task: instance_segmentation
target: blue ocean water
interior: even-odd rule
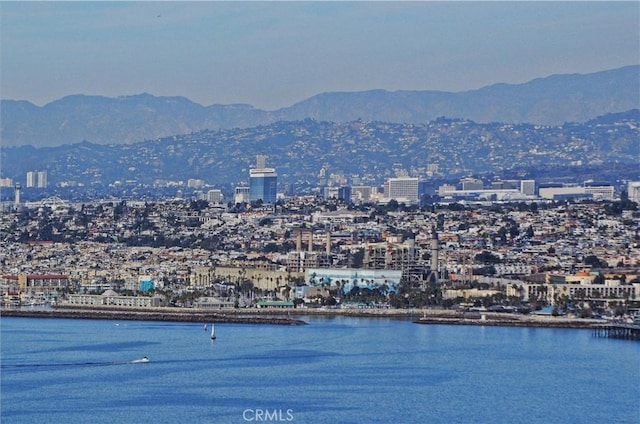
[[[2,318],[0,322],[1,348],[1,394],[0,415],[2,423],[236,423],[259,422],[326,423],[640,423],[640,345],[636,342],[596,338],[587,330],[464,326],[418,325],[406,320],[334,317],[330,318],[305,318],[307,326],[216,324],[217,339],[213,342],[201,324],[131,321]],[[131,362],[144,356],[151,358],[149,363]]]

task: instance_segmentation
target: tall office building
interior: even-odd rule
[[[631,181],[629,182],[628,183],[628,196],[629,200],[636,202],[640,202],[640,181]]]
[[[37,187],[40,188],[46,188],[47,186],[47,171],[39,171],[37,174]]]
[[[47,171],[29,171],[26,175],[26,187],[29,188],[47,188]]]
[[[37,181],[37,172],[33,171],[29,171],[26,175],[26,186],[27,188],[31,188],[36,187]]]
[[[241,186],[242,187],[237,187],[235,188],[234,197],[234,203],[245,203],[249,202],[249,187]]]
[[[338,199],[340,199],[348,203],[351,202],[351,187],[349,186],[343,186],[338,189]]]
[[[221,190],[217,189],[212,189],[207,192],[207,201],[213,203],[221,203],[223,199],[223,195]]]
[[[403,177],[399,178],[389,178],[384,185],[386,199],[394,199],[399,202],[414,203],[419,202],[419,194],[418,190],[419,182],[419,178],[407,177]]]
[[[535,195],[536,189],[536,185],[535,180],[521,180],[520,185],[520,191],[522,194],[529,195]]]
[[[192,188],[201,188],[205,186],[205,181],[201,179],[188,179],[187,182],[187,187]]]
[[[277,174],[274,168],[266,168],[265,164],[266,164],[265,156],[259,155],[257,157],[257,167],[250,169],[249,200],[251,202],[255,202],[259,200],[267,204],[272,204],[276,202],[277,198]]]

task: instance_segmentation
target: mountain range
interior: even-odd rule
[[[614,180],[639,177],[640,140],[640,110],[636,109],[624,113],[610,114],[582,123],[568,123],[558,126],[540,126],[528,124],[476,123],[472,121],[440,118],[426,124],[391,123],[358,120],[342,123],[312,120],[286,121],[243,129],[207,130],[135,143],[106,145],[84,142],[53,147],[14,146],[1,149],[2,175],[24,183],[27,171],[46,170],[51,187],[61,184],[83,187],[87,190],[123,187],[156,187],[191,179],[202,179],[208,184],[231,191],[233,187],[247,183],[250,168],[259,154],[268,156],[267,165],[277,169],[279,187],[295,187],[296,191],[317,186],[321,169],[327,178],[346,178],[350,184],[379,185],[399,168],[414,176],[427,176],[430,163],[438,166],[436,173],[446,178],[483,173],[514,174],[528,168],[539,174],[541,169],[552,169],[555,176],[562,170],[577,175],[589,167],[598,167],[597,175],[587,177],[601,179],[611,172]]]
[[[203,106],[183,97],[158,97],[148,94],[114,97],[70,95],[40,107],[24,100],[2,100],[0,106],[2,147],[31,145],[36,147],[55,146],[86,141],[98,144],[113,144],[130,143],[207,130],[219,130],[256,127],[283,121],[298,121],[310,118],[314,120],[342,123],[358,120],[388,122],[407,124],[425,124],[440,117],[469,120],[479,123],[498,122],[512,124],[558,125],[567,122],[581,123],[605,114],[623,112],[640,107],[640,64],[588,74],[572,74],[554,75],[520,84],[496,84],[475,90],[460,92],[428,91],[394,91],[376,90],[357,92],[335,92],[319,94],[288,107],[272,111],[261,110],[245,104]]]

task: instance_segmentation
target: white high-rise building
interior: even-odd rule
[[[27,188],[31,188],[36,187],[37,183],[37,172],[32,171],[28,171],[26,175],[26,186]]]
[[[223,196],[221,190],[217,189],[212,189],[207,192],[207,201],[211,203],[221,203],[223,199]]]
[[[192,188],[201,188],[205,186],[205,181],[201,179],[188,179],[187,183],[187,187]]]
[[[39,171],[37,174],[37,187],[40,188],[46,188],[47,186],[47,171]]]
[[[248,186],[241,186],[235,188],[234,201],[234,203],[245,203],[249,202],[249,190],[250,190]]]
[[[629,200],[636,202],[640,202],[640,181],[630,181],[628,184],[628,196]]]
[[[384,183],[385,193],[385,197],[390,200],[394,199],[399,202],[412,203],[417,203],[419,200],[419,179],[415,177],[401,177],[399,178],[390,178]]]
[[[26,188],[47,188],[47,171],[29,171],[26,175]]]

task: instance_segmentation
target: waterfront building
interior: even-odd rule
[[[629,283],[613,278],[608,278],[601,284],[594,283],[595,274],[584,272],[573,274],[552,274],[548,273],[544,275],[544,281],[518,284],[520,288],[519,293],[524,301],[540,301],[551,304],[555,304],[562,299],[567,299],[574,302],[584,301],[605,307],[612,302],[624,302],[628,300],[636,301],[640,300],[640,283],[635,282]]]
[[[202,297],[195,300],[194,304],[194,308],[202,310],[207,310],[229,308],[234,308],[234,301],[226,300],[215,297]]]
[[[396,292],[399,288],[402,275],[402,271],[385,269],[383,270],[344,268],[337,269],[335,268],[308,268],[305,273],[305,280],[307,285],[312,286],[317,286],[336,287],[344,293],[350,292],[355,287],[372,289],[380,288],[387,292]]]
[[[267,300],[262,300],[257,303],[256,307],[259,308],[273,308],[280,309],[289,308],[293,308],[295,307],[294,302],[290,301]]]
[[[462,298],[466,300],[471,299],[475,299],[493,296],[501,292],[498,290],[484,289],[473,288],[469,289],[446,289],[442,291],[442,295],[443,299],[451,299]]]
[[[16,275],[2,275],[2,286],[12,286],[19,289],[23,293],[44,292],[45,294],[58,291],[69,288],[70,284],[68,275],[50,274],[51,275],[30,274],[18,274]]]
[[[109,306],[132,307],[136,308],[145,307],[156,307],[163,306],[162,296],[156,295],[152,297],[148,296],[124,296],[118,295],[114,290],[108,290],[99,295],[79,294],[73,294],[68,296],[67,303],[72,305],[93,306]]]
[[[279,288],[291,285],[293,281],[304,277],[304,273],[297,272],[283,269],[272,264],[264,265],[253,263],[250,264],[246,263],[239,263],[238,266],[216,266],[215,268],[201,267],[194,269],[191,277],[192,285],[207,279],[211,281],[218,280],[228,284],[241,284],[246,281],[252,282],[255,287],[262,290],[275,290]]]
[[[84,292],[92,293],[99,293],[103,292],[107,290],[111,290],[119,288],[114,280],[108,280],[103,277],[97,278],[99,277],[93,277],[87,284],[82,283],[81,287]]]

